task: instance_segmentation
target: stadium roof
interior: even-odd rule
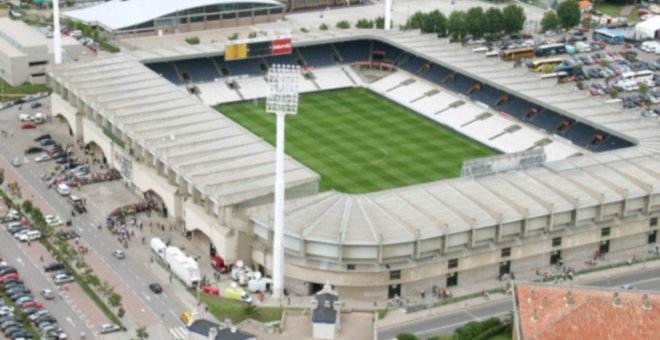
[[[647,156],[632,148],[606,153],[577,157],[551,163],[542,167],[476,178],[458,178],[360,195],[350,195],[332,191],[286,203],[287,234],[320,242],[334,243],[338,240],[344,245],[370,245],[404,243],[419,239],[426,239],[502,224],[526,220],[569,211],[579,208],[594,207],[613,202],[643,197],[660,191],[660,156]],[[271,213],[263,212],[252,217],[255,221],[267,226],[272,223]]]
[[[273,189],[275,164],[275,150],[270,144],[190,95],[186,89],[177,87],[132,58],[122,55],[82,63],[72,63],[53,66],[50,75],[74,93],[95,111],[168,167],[171,171],[217,203],[227,206],[272,193]],[[285,160],[285,180],[288,188],[307,183],[317,182],[320,176],[291,158]]]
[[[172,13],[202,6],[221,4],[248,3],[258,3],[282,6],[280,2],[273,0],[165,0],[135,0],[125,1],[113,0],[99,5],[78,10],[61,13],[65,16],[88,24],[99,25],[109,30],[118,30],[140,24]]]
[[[514,339],[544,339],[548,340],[571,339],[656,339],[660,333],[660,295],[656,292],[570,286],[572,287],[535,283],[517,283],[514,287],[513,301],[514,305],[515,331]]]
[[[15,21],[6,17],[0,18],[0,39],[6,40],[18,50],[38,46],[47,46],[47,38],[37,30],[21,21]]]

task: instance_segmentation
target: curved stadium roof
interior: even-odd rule
[[[117,30],[133,26],[173,13],[202,6],[225,4],[254,3],[267,4],[282,6],[282,4],[274,0],[161,0],[131,0],[127,1],[113,0],[100,5],[64,13],[63,15],[79,21],[102,26],[109,30]]]

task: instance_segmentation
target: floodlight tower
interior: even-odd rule
[[[385,0],[385,4],[384,23],[384,30],[389,32],[391,24],[392,2],[394,0]]]
[[[285,126],[285,116],[297,114],[298,107],[298,84],[300,77],[300,71],[298,66],[290,65],[276,65],[269,68],[267,76],[268,89],[266,105],[266,112],[276,114],[276,169],[274,211],[273,269],[273,297],[280,300],[283,296],[284,268],[284,207],[285,191],[284,168]]]
[[[62,60],[61,35],[59,11],[59,0],[52,0],[53,10],[53,29],[54,33],[53,37],[54,59],[54,64],[61,64]]]

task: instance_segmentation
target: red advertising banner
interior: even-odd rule
[[[272,41],[272,45],[271,50],[272,55],[278,55],[291,54],[292,52],[292,39],[290,38],[286,38],[284,39],[276,39]]]

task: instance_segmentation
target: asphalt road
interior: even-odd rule
[[[161,325],[168,329],[178,328],[182,326],[179,316],[182,311],[190,309],[177,297],[166,289],[158,296],[154,295],[148,288],[149,283],[158,282],[147,268],[148,264],[134,259],[131,255],[131,245],[127,251],[128,256],[123,260],[119,261],[111,255],[113,250],[121,248],[115,237],[104,227],[100,232],[91,224],[101,222],[104,226],[106,218],[98,208],[104,202],[95,202],[93,197],[87,197],[88,214],[78,215],[73,219],[74,225],[84,241],[90,245],[90,251],[95,252],[138,297],[147,308],[141,311],[145,313],[154,313],[158,318]],[[54,165],[52,162],[37,163],[33,160],[36,155],[30,155],[29,159],[24,159],[24,163],[19,169],[19,173],[64,221],[69,217],[72,207],[66,200],[53,189],[49,190],[41,179],[42,175],[50,171]],[[15,106],[8,109],[0,111],[0,126],[7,130],[14,130],[14,137],[1,140],[0,155],[9,160],[20,155],[22,157],[24,149],[33,144],[32,138],[46,132],[41,131],[33,132],[18,129],[18,112]],[[39,111],[49,112],[48,103],[49,99],[43,100],[44,107],[33,110],[26,109],[27,104],[23,106],[22,113],[33,111],[32,113]],[[59,138],[51,133],[57,142],[68,143],[63,138]],[[34,274],[45,280],[44,275]],[[137,245],[137,239],[132,244]]]
[[[381,330],[378,335],[378,339],[394,339],[398,333],[413,333],[421,338],[425,338],[441,334],[446,335],[452,334],[455,329],[470,321],[483,320],[492,317],[505,317],[510,314],[513,308],[512,301],[508,299],[495,302],[474,306],[467,308],[463,307],[455,311],[398,327]],[[619,287],[625,284],[630,284],[635,285],[636,289],[654,291],[660,291],[660,268],[652,268],[654,269],[637,270],[607,279],[603,279],[585,282],[584,285],[588,286],[605,287]],[[422,319],[424,312],[419,312]]]

